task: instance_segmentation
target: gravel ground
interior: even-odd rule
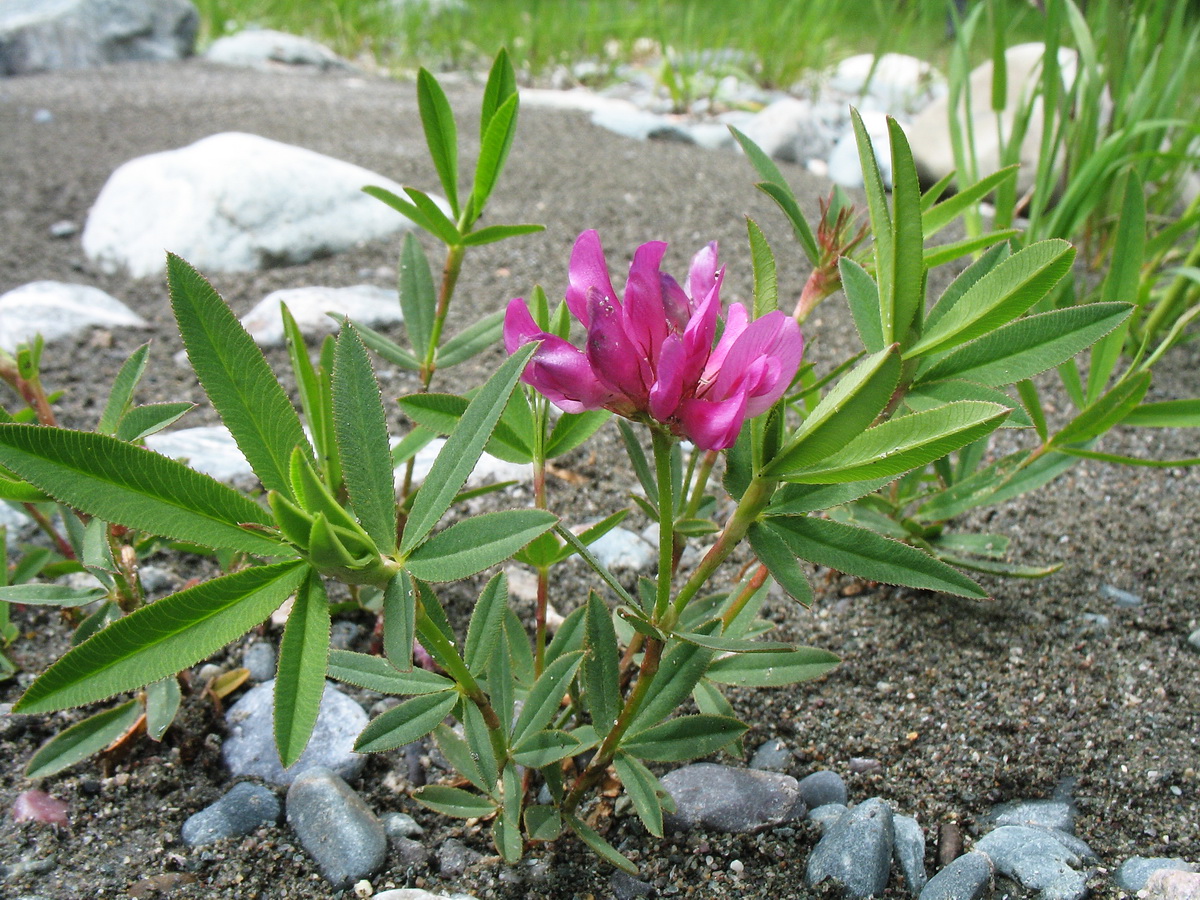
[[[1200,472],[1180,469],[1121,469],[1087,461],[1035,496],[975,516],[964,525],[1008,534],[1016,560],[1063,563],[1062,571],[1042,581],[986,581],[992,600],[976,602],[825,577],[811,611],[773,597],[768,609],[781,637],[829,648],[845,661],[824,679],[785,690],[742,692],[733,699],[751,728],[747,747],[778,736],[792,749],[791,775],[830,767],[847,777],[853,802],[880,795],[931,831],[958,822],[971,842],[977,824],[998,801],[1049,796],[1067,782],[1079,806],[1078,833],[1103,860],[1091,879],[1094,897],[1118,898],[1106,873],[1132,854],[1200,859],[1199,654],[1186,640],[1200,624]],[[131,157],[186,144],[213,133],[238,129],[301,145],[426,189],[438,184],[423,151],[412,86],[367,77],[230,71],[191,62],[0,80],[0,293],[38,278],[85,282],[109,291],[151,321],[150,332],[95,335],[47,351],[46,383],[66,392],[60,408],[65,425],[92,428],[119,364],[150,336],[152,366],[138,400],[204,400],[193,378],[171,360],[178,349],[163,282],[102,275],[83,257],[78,238],[51,238],[50,225],[64,219],[80,224],[111,170]],[[572,114],[527,110],[489,221],[543,221],[545,233],[479,249],[467,258],[451,328],[496,308],[540,281],[553,296],[563,290],[570,246],[581,229],[598,227],[612,260],[626,259],[645,239],[671,240],[667,270],[683,271],[693,250],[715,237],[729,266],[726,300],[748,296],[752,287],[742,216],[751,215],[775,235],[784,289],[798,292],[806,272],[772,205],[753,190],[750,167],[737,157],[677,144],[627,142]],[[285,826],[195,851],[179,841],[181,824],[231,786],[218,761],[223,724],[210,703],[189,697],[181,720],[161,744],[143,743],[121,761],[89,761],[40,785],[71,805],[71,827],[62,830],[0,818],[0,896],[73,900],[80,897],[280,898],[333,896]],[[620,809],[599,822],[663,896],[786,898],[827,895],[803,887],[804,861],[817,833],[806,823],[751,836],[692,834],[657,841]],[[430,848],[453,835],[486,855],[481,863],[456,878],[390,864],[372,883],[468,891],[480,897],[600,898],[613,896],[612,873],[572,839],[531,851],[526,864],[509,869],[492,856],[484,830],[437,818],[407,798],[396,757],[373,757],[357,787],[376,811],[410,811],[426,828]],[[248,275],[213,275],[213,282],[240,315],[272,289],[313,284],[394,283],[396,243],[385,240],[309,264]],[[555,481],[551,499],[584,513],[619,508],[630,479],[607,437],[594,458],[582,452],[567,463],[588,480],[582,488]],[[0,720],[0,809],[30,784],[20,774],[34,748],[78,714]],[[10,653],[27,674],[39,671],[63,651],[69,633],[55,615],[29,608],[16,614],[23,634]],[[830,366],[856,343],[848,317],[836,298],[806,327],[809,358]],[[1197,455],[1195,433],[1168,431],[1112,434],[1103,448],[1161,459]],[[1194,344],[1164,364],[1153,389],[1154,400],[1196,395],[1200,353]],[[469,145],[479,88],[462,84],[450,89]],[[830,186],[797,169],[784,167],[807,210]],[[206,570],[203,560],[154,559],[181,580]],[[1120,608],[1100,592],[1106,584],[1138,594],[1141,605]],[[386,396],[400,395],[413,386],[404,373],[381,372]],[[478,383],[484,369],[449,374],[446,388]],[[0,702],[14,702],[26,677],[0,684]],[[202,403],[183,424],[213,424],[216,415]],[[852,757],[878,759],[878,771],[851,774]],[[1085,626],[1087,612],[1108,616],[1108,629]],[[213,661],[236,666],[236,648]],[[1023,896],[1009,885],[996,896]]]

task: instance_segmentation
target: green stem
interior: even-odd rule
[[[1163,298],[1152,311],[1142,329],[1143,338],[1152,338],[1161,329],[1169,328],[1178,316],[1177,308],[1182,305],[1189,289],[1196,283],[1181,273],[1175,279]],[[1200,241],[1196,242],[1182,266],[1193,267],[1200,265]]]
[[[443,268],[442,279],[430,339],[421,368],[420,373],[423,391],[428,389],[436,368],[436,356],[452,296],[461,270],[466,249],[465,245],[457,244],[448,246],[446,260]]]
[[[659,561],[656,599],[653,619],[656,623],[666,614],[671,602],[670,596],[673,567],[674,543],[674,506],[673,483],[671,468],[671,453],[673,442],[670,436],[654,428],[652,436],[658,492],[659,536]]]
[[[685,514],[688,519],[696,516],[712,471],[719,456],[719,451],[710,450],[705,452],[704,458],[694,482],[692,491]],[[696,456],[693,452],[693,461]]]

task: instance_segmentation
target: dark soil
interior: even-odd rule
[[[984,581],[994,598],[983,602],[867,585],[817,572],[818,598],[810,611],[773,596],[768,609],[783,636],[840,653],[844,663],[828,677],[785,690],[741,692],[733,700],[751,727],[747,747],[778,736],[793,750],[792,775],[830,767],[847,777],[853,802],[879,795],[926,826],[933,870],[937,828],[958,822],[970,841],[990,807],[1005,800],[1046,797],[1067,785],[1079,806],[1077,832],[1103,860],[1092,880],[1095,897],[1118,897],[1107,874],[1129,855],[1178,856],[1200,863],[1200,655],[1186,640],[1200,624],[1200,474],[1196,470],[1123,468],[1085,461],[1042,492],[961,523],[1011,536],[1015,561],[1063,563],[1059,573],[1040,581]],[[219,131],[242,130],[311,148],[432,191],[438,180],[424,153],[412,86],[365,77],[228,71],[192,62],[0,80],[0,293],[39,278],[94,284],[124,301],[151,322],[150,332],[101,334],[47,348],[45,381],[66,393],[58,408],[64,425],[92,428],[120,363],[139,343],[152,339],[152,367],[138,400],[192,400],[200,404],[182,424],[216,422],[191,374],[171,359],[179,349],[163,282],[104,275],[83,257],[78,238],[51,238],[50,225],[66,218],[80,225],[111,170],[134,156],[184,145]],[[752,287],[742,216],[754,216],[774,236],[784,291],[799,292],[806,270],[774,207],[756,191],[745,160],[678,144],[627,142],[572,114],[527,110],[488,220],[545,222],[545,233],[473,250],[462,275],[452,329],[541,284],[561,295],[571,243],[583,228],[598,227],[616,271],[645,239],[671,240],[668,269],[679,273],[702,242],[718,238],[729,269],[725,299],[745,298]],[[178,838],[183,821],[230,788],[218,756],[224,724],[210,703],[193,696],[163,743],[141,742],[124,760],[89,760],[39,786],[71,804],[69,829],[0,819],[0,896],[73,900],[84,897],[287,898],[334,896],[285,825],[240,840],[191,850]],[[807,823],[751,836],[691,834],[656,841],[627,810],[599,822],[663,896],[782,898],[826,895],[803,886],[804,862],[817,834]],[[371,882],[497,897],[599,898],[613,896],[612,872],[572,839],[531,851],[526,864],[509,869],[494,857],[483,828],[440,819],[408,799],[398,756],[374,756],[357,788],[376,812],[409,811],[425,826],[428,847],[455,835],[486,857],[457,878],[391,864]],[[247,275],[211,275],[239,315],[276,287],[394,283],[397,243],[385,240],[308,264]],[[589,479],[582,488],[555,481],[552,500],[581,518],[619,508],[631,479],[608,437],[594,459],[582,452],[567,463]],[[7,651],[24,672],[0,686],[0,702],[13,702],[30,679],[64,651],[69,632],[54,613],[28,608],[14,613],[23,635]],[[0,809],[31,785],[20,773],[34,749],[79,714],[0,718]],[[809,357],[823,370],[841,359],[857,340],[837,297],[806,327]],[[1195,432],[1165,430],[1111,435],[1103,448],[1155,459],[1197,456]],[[1194,344],[1168,359],[1156,376],[1154,400],[1197,395],[1200,354]],[[469,144],[480,91],[466,84],[451,90]],[[784,168],[809,211],[829,186],[796,169]],[[181,581],[212,567],[205,561],[164,555],[152,560]],[[499,359],[498,350],[467,371],[448,373],[442,386],[465,389]],[[408,374],[381,371],[385,395],[397,396],[414,386]],[[1106,584],[1138,594],[1141,605],[1120,608],[1099,591]],[[878,771],[851,774],[852,757],[877,759]],[[1108,630],[1087,626],[1087,612],[1108,616]],[[236,667],[236,647],[212,661]]]

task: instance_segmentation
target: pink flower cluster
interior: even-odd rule
[[[566,301],[571,312],[588,330],[585,351],[539,328],[522,298],[509,302],[504,325],[504,342],[510,354],[529,341],[542,341],[522,378],[567,413],[606,408],[629,418],[650,417],[704,450],[719,450],[733,446],[745,421],[768,410],[787,390],[799,366],[804,342],[796,322],[777,310],[752,321],[741,303],[730,305],[719,339],[720,289],[725,269],[719,267],[715,241],[699,251],[692,260],[686,290],[659,268],[667,245],[656,241],[641,245],[634,255],[622,300],[617,297],[610,280],[604,252],[596,231],[588,230],[577,239],[571,256]]]

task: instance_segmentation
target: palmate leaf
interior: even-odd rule
[[[193,267],[176,255],[168,254],[167,272],[172,307],[191,364],[211,402],[264,487],[292,496],[288,477],[289,457],[296,446],[309,447],[297,414],[257,345],[214,289]]]
[[[884,537],[868,530],[814,517],[772,516],[764,520],[765,524],[781,537],[791,550],[799,557],[847,574],[870,580],[920,589],[937,590],[977,599],[987,598],[986,592],[972,580],[916,548]]]
[[[134,727],[143,713],[142,705],[136,700],[130,700],[118,706],[93,715],[63,731],[42,745],[30,760],[25,771],[25,776],[32,779],[46,777],[61,771],[101,750],[121,737]]]
[[[995,430],[1010,412],[1007,407],[988,402],[965,401],[948,404],[887,421],[864,432],[852,440],[840,451],[826,458],[816,466],[791,471],[781,476],[789,481],[823,484],[852,482],[897,475],[933,461]]]
[[[297,560],[242,570],[170,595],[117,621],[68,652],[31,685],[13,710],[32,713],[52,711],[102,700],[123,691],[132,690],[171,675],[200,661],[264,620],[289,597],[305,577],[309,567]]]
[[[1084,306],[1070,307],[1024,317],[980,338],[940,359],[917,376],[916,384],[955,378],[996,386],[1014,383],[1032,377],[1069,359],[1120,324],[1131,314],[1132,305],[1124,303],[1094,303]]]
[[[357,519],[382,554],[393,554],[397,545],[397,523],[394,475],[387,426],[380,391],[365,348],[353,325],[347,325],[342,328],[336,343],[332,376],[332,400],[334,423],[344,479]]]
[[[290,556],[292,551],[272,536],[240,527],[244,522],[268,527],[272,521],[268,513],[251,500],[219,482],[172,459],[104,435],[31,425],[0,424],[0,463],[65,504],[112,523],[208,547],[225,548],[265,556]]]
[[[408,556],[404,564],[413,577],[430,582],[443,582],[460,580],[508,558],[536,537],[550,530],[558,521],[556,516],[544,510],[525,509],[487,513],[461,521],[430,538]]]
[[[278,667],[274,690],[274,728],[276,745],[284,768],[291,766],[301,756],[315,726],[324,689],[329,649],[330,620],[329,603],[321,578],[316,572],[310,570],[296,595],[295,602],[289,615],[280,647]]]
[[[478,461],[508,401],[510,395],[538,344],[532,343],[523,347],[507,359],[475,396],[436,459],[412,507],[399,549],[400,553],[408,555],[423,542],[446,511]]]
[[[583,821],[572,815],[564,815],[564,822],[575,833],[601,858],[615,867],[631,875],[638,875],[638,869],[636,865],[622,854],[597,832]]]
[[[884,344],[890,344],[898,340],[893,327],[894,293],[895,289],[893,281],[894,269],[893,223],[872,142],[858,111],[852,107],[851,116],[867,199],[870,222],[875,244],[874,254],[880,301],[880,316]]]

